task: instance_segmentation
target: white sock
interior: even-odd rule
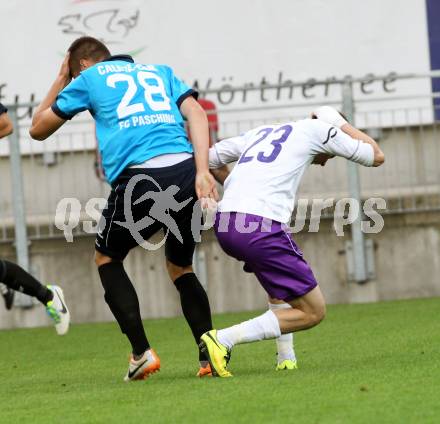
[[[296,361],[296,357],[293,344],[293,333],[287,333],[289,334],[284,334],[280,336],[276,339],[277,351],[277,362],[280,363],[285,360],[289,360]],[[272,310],[286,309],[292,307],[286,303],[278,304],[274,304],[269,302],[269,309]]]
[[[228,328],[217,331],[217,337],[219,341],[229,349],[230,349],[236,344],[246,343],[279,337],[281,334],[279,323],[275,314],[270,310],[265,313],[253,319],[241,323]]]

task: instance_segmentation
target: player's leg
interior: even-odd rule
[[[253,215],[231,213],[227,227],[222,228],[222,221],[226,216],[219,214],[215,227],[217,238],[224,251],[237,259],[245,262],[245,269],[252,270],[270,297],[283,300],[293,307],[274,311],[270,310],[258,317],[217,332],[214,330],[203,335],[201,339],[201,346],[208,354],[211,364],[214,368],[213,372],[221,376],[229,376],[226,366],[232,347],[236,344],[252,342],[265,339],[277,338],[282,334],[305,329],[317,324],[323,317],[325,313],[325,305],[324,300],[310,267],[304,259],[302,253],[280,223],[272,222],[268,228],[264,218]],[[248,229],[251,223],[258,224],[254,231],[238,231],[236,224],[238,218]]]
[[[231,327],[217,331],[217,339],[229,350],[237,344],[246,343],[278,337],[282,334],[285,334],[308,329],[320,323],[325,315],[325,301],[318,285],[307,294],[289,302],[291,308],[280,309],[273,311],[268,311],[260,316]]]
[[[297,362],[294,348],[293,339],[293,333],[286,333],[288,334],[283,334],[279,337],[275,339],[276,343],[277,351],[277,363],[276,370],[292,370],[297,369]],[[269,309],[273,311],[290,308],[292,307],[287,303],[278,299],[270,298],[269,296]]]
[[[208,355],[214,374],[223,377],[228,377],[230,374],[226,367],[232,348],[238,344],[248,343],[280,337],[283,334],[305,330],[319,324],[325,316],[325,302],[318,285],[312,291],[299,298],[289,302],[292,307],[274,311],[270,310],[257,317],[233,326],[219,330],[212,330],[202,336],[201,341],[202,348]]]
[[[324,318],[326,314],[326,307],[324,297],[319,286],[317,286],[306,294],[298,298],[297,298],[287,302],[291,305],[291,309],[286,309],[278,310],[274,312],[279,322],[280,330],[282,334],[298,331],[306,330],[319,324]]]
[[[70,314],[65,303],[63,292],[59,286],[53,285],[45,286],[42,284],[17,264],[4,260],[0,260],[0,282],[12,290],[24,293],[37,299],[44,305],[49,316],[54,321],[56,330],[59,335],[65,335],[69,329],[70,319]]]
[[[4,300],[5,306],[8,311],[12,308],[14,299],[14,290],[10,289],[9,287],[2,283],[0,283],[0,292]]]
[[[182,311],[198,346],[201,335],[213,328],[212,324],[210,306],[206,292],[195,274],[191,265],[185,266],[180,266],[173,263],[167,258],[167,267],[169,275],[179,293],[181,303]],[[209,364],[204,354],[199,351],[199,357],[200,367],[199,374],[210,374]]]
[[[129,230],[117,224],[117,222],[125,222],[124,200],[126,185],[130,176],[123,175],[118,181],[120,182],[111,191],[106,207],[103,211],[100,227],[95,244],[95,261],[104,291],[104,298],[119,325],[122,333],[126,335],[131,345],[132,353],[129,362],[129,368],[124,380],[132,380],[145,379],[151,373],[157,371],[160,367],[159,359],[151,347],[145,333],[141,317],[138,297],[135,289],[123,266],[123,261],[131,249],[138,244],[132,237]],[[134,199],[138,198],[144,191],[134,193]],[[161,228],[157,225],[154,231]],[[136,185],[141,189],[141,184]],[[135,220],[139,220],[136,215]]]
[[[122,261],[113,259],[97,251],[95,254],[95,260],[105,293],[104,298],[117,321],[123,334],[127,336],[132,348],[132,354],[130,358],[128,371],[125,377],[125,381],[143,379],[160,368],[160,360],[152,349],[146,336],[141,317],[139,303],[137,294],[124,268]]]
[[[205,290],[195,274],[192,267],[192,253],[195,247],[180,247],[173,242],[166,242],[167,263],[167,267],[169,275],[179,293],[182,311],[187,322],[190,328],[197,346],[202,335],[213,328],[209,300]],[[200,365],[199,376],[210,374],[209,364],[205,355],[199,349],[199,359]],[[179,261],[179,265],[174,263]],[[185,261],[188,265],[184,265]]]
[[[104,296],[105,300],[117,321],[122,331],[127,337],[131,343],[133,356],[138,359],[150,346],[145,334],[141,318],[139,303],[137,294],[133,285],[124,268],[122,261],[116,260],[97,251],[95,254],[95,260],[104,290]]]
[[[54,296],[52,291],[38,281],[18,265],[8,261],[0,259],[0,281],[8,287],[16,291],[22,292],[39,300],[44,305],[45,305],[52,300]]]
[[[195,243],[192,230],[193,209],[199,207],[196,203],[195,182],[195,166],[193,160],[188,160],[175,166],[168,176],[161,176],[161,184],[162,190],[171,185],[177,185],[179,189],[175,196],[175,200],[180,204],[187,204],[181,210],[171,211],[170,218],[174,220],[180,233],[180,240],[170,230],[165,245],[165,252],[169,276],[179,293],[183,315],[187,321],[198,347],[201,335],[212,328],[211,310],[207,294],[193,270],[192,266],[195,247]],[[199,376],[210,374],[209,364],[204,354],[197,350],[200,364]],[[190,199],[189,204],[183,203]]]

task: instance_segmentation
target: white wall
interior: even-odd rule
[[[56,73],[63,53],[74,39],[84,33],[102,38],[109,43],[112,52],[137,52],[136,59],[141,62],[166,63],[174,67],[177,73],[190,84],[197,80],[201,88],[218,88],[228,83],[235,86],[249,83],[260,85],[264,77],[268,83],[277,83],[281,72],[283,82],[288,79],[298,82],[313,78],[323,79],[348,75],[360,77],[370,73],[381,75],[390,73],[425,72],[429,70],[429,53],[425,4],[424,0],[369,0],[365,2],[346,0],[277,0],[273,2],[261,0],[224,0],[220,2],[197,0],[155,2],[148,0],[37,0],[0,1],[0,21],[3,37],[0,47],[0,87],[0,101],[11,103],[18,94],[21,101],[28,101],[33,92],[38,100],[43,96]],[[372,93],[363,97],[388,97],[393,94],[429,94],[430,80],[389,83],[395,93],[386,93],[378,81],[367,86]],[[246,96],[238,94],[227,107],[261,104],[282,104],[289,100],[288,89],[277,98],[276,92],[267,93],[255,92]],[[296,103],[337,99],[340,91],[336,88],[316,87],[305,91],[313,98],[305,100],[301,88],[294,91],[293,99]],[[225,94],[220,100],[228,102],[229,94]]]
[[[385,216],[385,230],[375,235],[369,235],[375,245],[376,279],[362,286],[347,281],[346,260],[343,243],[351,237],[348,232],[345,237],[336,237],[329,221],[323,222],[319,233],[302,233],[295,235],[295,239],[304,251],[305,257],[312,267],[328,303],[348,303],[364,301],[440,296],[440,213]],[[93,238],[85,237],[68,246],[64,241],[50,240],[34,242],[31,246],[32,263],[44,282],[58,282],[63,288],[75,323],[114,320],[103,298],[103,291],[93,260]],[[204,234],[204,240],[200,247],[205,252],[208,280],[207,289],[213,313],[262,309],[266,308],[267,302],[266,294],[253,275],[242,272],[242,264],[224,254],[211,231]],[[178,294],[166,274],[162,249],[150,253],[138,248],[129,254],[125,264],[139,295],[142,317],[147,318],[182,316]],[[0,303],[0,329],[50,325],[40,304],[30,310],[15,309],[8,313]],[[12,246],[0,244],[0,257],[13,259]],[[322,246],[326,246],[326,254],[322,254]]]

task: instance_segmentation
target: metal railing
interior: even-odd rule
[[[270,106],[254,104],[240,107],[219,106],[218,115],[219,125],[218,138],[223,138],[241,133],[261,124],[296,120],[306,117],[315,106],[325,103],[341,108],[352,121],[378,139],[386,155],[386,165],[378,169],[360,169],[355,165],[342,165],[342,159],[331,160],[324,169],[313,167],[307,172],[299,192],[299,198],[340,198],[349,196],[360,200],[370,197],[383,197],[387,202],[387,213],[399,213],[440,210],[440,156],[439,123],[436,118],[440,115],[436,101],[440,97],[438,93],[421,95],[415,92],[399,95],[392,94],[378,98],[359,98],[355,84],[365,80],[352,78],[343,80],[315,81],[315,85],[334,84],[340,87],[339,97],[323,102],[284,102]],[[94,125],[90,119],[80,118],[67,125],[46,142],[32,141],[28,134],[29,120],[18,120],[17,108],[33,108],[34,104],[8,105],[15,130],[8,143],[0,144],[0,242],[15,242],[19,264],[29,269],[28,245],[30,240],[64,237],[56,226],[54,218],[58,202],[63,198],[73,197],[78,199],[83,208],[81,219],[90,219],[83,209],[89,199],[107,196],[109,189],[106,183],[96,177],[94,170],[95,154]],[[366,280],[365,245],[359,221],[352,224],[352,233],[355,262],[355,281]],[[432,78],[440,78],[440,71],[424,75],[394,75],[395,80],[404,81],[425,80],[429,85]],[[208,90],[201,95],[214,101],[220,90]],[[287,86],[267,85],[264,90],[286,90]],[[75,237],[85,235],[83,228],[79,225],[74,232]],[[302,87],[305,83],[292,83],[292,87]],[[228,90],[241,91],[243,87],[235,87]],[[249,92],[260,89],[245,87]],[[328,210],[326,216],[332,216],[333,210]]]

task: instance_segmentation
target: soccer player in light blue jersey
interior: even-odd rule
[[[206,293],[192,270],[192,261],[195,244],[191,230],[191,221],[197,198],[217,198],[215,182],[208,169],[209,130],[206,114],[196,101],[197,93],[177,78],[169,66],[136,63],[127,55],[112,56],[105,45],[92,37],[81,37],[72,44],[56,79],[45,98],[35,112],[30,133],[33,139],[44,140],[79,112],[88,110],[95,120],[98,143],[106,176],[112,188],[95,243],[95,259],[105,292],[105,299],[123,332],[129,340],[133,349],[125,381],[144,379],[160,368],[160,361],[148,342],[142,323],[137,294],[123,267],[123,262],[129,251],[162,229],[167,235],[165,246],[166,263],[169,275],[179,292],[183,313],[197,342],[201,335],[212,328],[210,306]],[[184,119],[188,120],[192,143],[189,142],[184,126]],[[205,368],[209,362],[199,353],[200,367]],[[133,222],[130,226],[127,211]],[[143,223],[142,228],[135,226],[139,222]]]

